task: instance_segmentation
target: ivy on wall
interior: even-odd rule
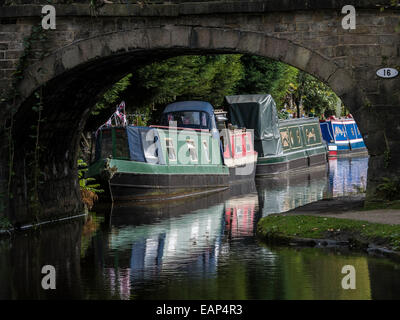
[[[12,190],[13,183],[13,179],[15,175],[14,161],[15,155],[14,132],[14,118],[18,108],[18,100],[20,96],[18,89],[19,84],[24,77],[24,72],[28,66],[32,58],[34,58],[33,48],[38,45],[42,47],[44,43],[48,38],[45,30],[42,30],[41,23],[32,27],[30,35],[24,38],[23,43],[23,52],[19,58],[14,72],[12,76],[11,85],[8,91],[1,97],[0,101],[5,107],[5,114],[3,122],[0,125],[0,131],[5,135],[7,143],[7,169],[8,173],[7,182],[7,189],[5,193],[2,197],[3,201],[0,205],[4,209],[14,197]],[[35,98],[40,101],[31,108],[37,114],[38,120],[32,127],[33,132],[31,136],[34,140],[34,147],[32,161],[28,162],[28,171],[32,173],[32,187],[28,196],[28,206],[34,213],[35,217],[38,217],[39,200],[37,194],[39,164],[40,145],[39,141],[40,129],[40,123],[44,120],[40,117],[43,109],[42,100],[42,89],[38,89],[34,94]],[[35,58],[43,59],[46,53],[45,50],[42,50],[40,56]]]

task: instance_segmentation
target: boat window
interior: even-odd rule
[[[237,135],[235,138],[235,153],[237,154],[241,154],[243,150],[242,149],[242,138],[241,140],[242,136],[241,135]]]
[[[129,151],[127,134],[125,129],[116,129],[115,132],[115,158],[129,158]]]
[[[210,163],[210,158],[209,153],[207,141],[203,140],[203,147],[205,155],[205,157],[208,163],[209,161]]]
[[[170,138],[166,138],[166,144],[168,159],[172,161],[176,161],[176,155],[172,139]]]
[[[102,130],[101,135],[101,158],[107,158],[112,157],[113,153],[112,134],[111,129],[107,130]]]
[[[203,112],[201,114],[201,123],[202,127],[208,128],[207,127],[207,114]]]
[[[161,125],[168,126],[171,121],[176,121],[177,127],[181,127],[199,129],[208,129],[208,118],[207,114],[203,112],[193,111],[182,111],[180,112],[173,112],[166,114],[168,115],[163,116]]]
[[[251,151],[251,147],[250,140],[248,135],[246,135],[245,138],[246,147],[246,151]]]
[[[192,162],[193,161],[198,161],[197,153],[195,145],[193,140],[187,140],[187,143],[190,156]]]

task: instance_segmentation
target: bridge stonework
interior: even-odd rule
[[[399,10],[389,7],[381,12],[372,1],[311,1],[307,2],[294,0],[278,1],[263,1],[191,2],[145,5],[107,4],[95,11],[86,4],[55,4],[57,14],[56,29],[45,31],[47,39],[40,44],[34,42],[28,66],[18,86],[19,95],[12,104],[17,111],[13,119],[14,135],[13,170],[15,174],[10,178],[7,169],[10,162],[7,136],[3,128],[0,139],[2,150],[0,157],[0,192],[7,190],[9,179],[14,198],[8,203],[7,214],[12,221],[25,222],[33,219],[27,207],[28,198],[26,155],[32,144],[29,128],[35,123],[35,114],[31,110],[34,103],[33,93],[40,88],[45,108],[43,112],[45,120],[40,127],[41,158],[40,165],[42,183],[39,187],[39,198],[42,205],[42,218],[68,214],[80,209],[76,169],[77,150],[80,134],[90,110],[96,101],[96,97],[125,74],[143,64],[159,59],[184,54],[233,53],[246,53],[268,57],[290,64],[315,76],[329,85],[340,96],[355,118],[365,139],[370,155],[367,197],[371,200],[375,198],[375,190],[385,177],[394,179],[400,176],[400,147],[398,138],[400,133],[400,78],[384,79],[376,77],[376,71],[383,67],[398,67],[400,63],[400,34],[395,30],[399,22]],[[23,40],[31,34],[31,27],[41,22],[41,5],[21,3],[22,5],[2,6],[0,17],[0,91],[5,95],[12,84],[13,73],[24,50]],[[343,6],[353,2],[357,11],[356,30],[343,30],[341,23],[344,16],[341,12]],[[2,122],[9,116],[4,102],[0,110]],[[41,52],[46,52],[45,57],[39,58]]]

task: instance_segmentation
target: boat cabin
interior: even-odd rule
[[[156,126],[152,127],[138,127],[130,125],[126,127],[114,127],[101,129],[96,140],[96,146],[95,161],[106,158],[122,160],[129,160],[139,162],[164,165],[169,164],[183,165],[184,164],[200,164],[204,165],[213,164],[222,164],[219,146],[219,141],[213,138],[210,132],[191,130],[182,130],[175,128],[167,130]]]
[[[326,164],[326,147],[322,139],[321,131],[319,125],[319,120],[316,118],[308,118],[285,120],[279,120],[275,103],[271,95],[265,94],[247,95],[228,96],[225,98],[229,108],[229,119],[232,124],[238,127],[246,127],[254,130],[254,147],[259,156],[257,166],[257,171],[256,176],[269,175],[291,170],[302,169],[313,166]]]
[[[167,106],[163,112],[161,119],[161,126],[168,127],[170,126],[173,127],[195,129],[206,130],[210,130],[217,129],[214,112],[214,109],[210,103],[201,101],[181,101],[183,102],[178,102],[167,105]]]
[[[367,153],[366,145],[365,144],[361,132],[360,132],[354,119],[350,116],[347,118],[342,119],[338,119],[335,117],[331,117],[327,120],[320,123],[322,134],[324,139],[328,145],[329,151],[329,155],[334,157],[342,153]]]

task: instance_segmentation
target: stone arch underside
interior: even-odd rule
[[[231,53],[246,53],[268,57],[289,64],[315,76],[329,85],[342,99],[357,120],[362,120],[363,114],[360,110],[365,97],[347,71],[316,52],[287,40],[267,36],[263,33],[216,28],[171,26],[115,32],[75,42],[54,52],[39,62],[29,67],[19,87],[21,93],[20,108],[15,118],[16,127],[15,140],[19,148],[15,156],[16,181],[10,217],[15,221],[22,222],[32,220],[26,208],[27,197],[25,155],[32,142],[27,139],[34,115],[30,107],[35,103],[34,92],[41,87],[45,109],[43,116],[46,120],[41,126],[40,140],[43,145],[41,164],[44,182],[40,187],[39,196],[43,211],[43,219],[71,213],[81,209],[79,190],[76,172],[77,149],[83,127],[97,96],[135,67],[158,59],[186,54]],[[365,121],[359,121],[363,135],[369,132]]]

